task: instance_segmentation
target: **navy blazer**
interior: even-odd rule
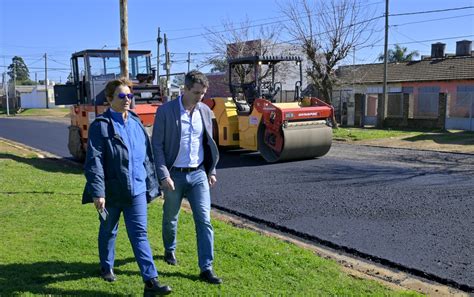
[[[92,123],[89,129],[88,144],[85,165],[85,175],[87,180],[83,194],[82,204],[94,202],[92,198],[105,197],[106,201],[106,205],[117,206],[126,206],[131,205],[132,197],[130,181],[128,169],[129,157],[128,150],[123,140],[115,131],[111,116],[109,108],[103,114],[98,116]],[[147,173],[146,184],[147,192],[146,190],[147,202],[150,202],[158,196],[160,192],[155,170],[152,150],[150,140],[146,132],[137,115],[129,110],[128,115],[128,120],[137,121],[146,137],[146,154],[144,166]]]
[[[179,99],[175,99],[163,105],[157,109],[153,128],[152,139],[153,153],[155,157],[156,170],[159,180],[163,179],[170,176],[169,170],[176,160],[180,148],[181,128],[181,119]],[[216,168],[219,158],[218,148],[212,136],[213,131],[212,124],[213,113],[209,107],[204,103],[198,102],[195,108],[200,112],[203,123],[204,133],[203,141],[204,155],[204,167],[208,175],[216,175]]]

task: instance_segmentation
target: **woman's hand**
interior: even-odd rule
[[[97,198],[93,198],[93,201],[95,206],[97,210],[104,209],[105,207],[105,198],[101,197]]]

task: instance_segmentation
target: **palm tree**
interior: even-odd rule
[[[408,54],[408,49],[397,44],[395,44],[393,49],[389,49],[388,52],[388,62],[392,63],[393,62],[405,62],[412,61],[414,57],[420,56],[418,51],[412,51]],[[384,54],[380,54],[378,60],[383,62],[384,58]]]

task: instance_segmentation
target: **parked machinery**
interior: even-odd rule
[[[332,137],[331,121],[334,108],[317,98],[301,98],[302,74],[301,58],[294,56],[252,56],[229,59],[229,86],[233,98],[210,98],[203,101],[213,110],[215,117],[215,126],[214,136],[219,146],[224,147],[239,147],[260,152],[264,159],[269,162],[274,162],[298,159],[306,159],[318,157],[325,155],[331,147]],[[293,102],[276,103],[275,97],[282,92],[282,83],[275,81],[276,66],[281,62],[290,62],[282,64],[291,64],[299,66],[299,76],[294,85],[294,98]]]
[[[89,50],[72,53],[71,62],[72,72],[69,81],[64,85],[56,85],[54,89],[56,105],[71,105],[68,147],[72,156],[80,161],[84,161],[86,150],[89,126],[98,114],[102,114],[108,105],[104,92],[107,81],[120,77],[120,50]],[[151,67],[151,51],[129,50],[129,58],[130,72],[129,76],[134,84],[133,89],[134,97],[131,107],[139,116],[146,129],[151,129],[157,108],[161,103],[161,93],[158,86],[152,84],[156,72]]]

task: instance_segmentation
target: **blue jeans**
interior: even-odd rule
[[[107,210],[109,215],[105,223],[99,216],[100,224],[98,241],[100,264],[103,269],[111,269],[114,267],[115,253],[115,243],[118,230],[118,226],[121,212],[123,212],[126,227],[129,239],[144,282],[158,276],[158,273],[154,263],[150,246],[147,236],[147,207],[146,194],[144,193],[133,197],[131,207],[113,207],[107,206]]]
[[[211,203],[209,185],[207,175],[203,169],[199,169],[189,173],[170,170],[171,179],[174,181],[175,191],[164,190],[163,223],[162,234],[165,251],[171,252],[175,250],[177,242],[176,237],[179,212],[183,196],[186,196],[190,204],[192,211],[195,224],[199,265],[201,272],[212,268],[212,264],[214,256],[213,246],[214,244],[214,237],[213,228],[211,224],[210,215]]]

